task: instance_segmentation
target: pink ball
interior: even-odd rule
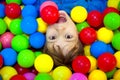
[[[26,79],[27,80],[34,80],[34,79],[36,75],[34,73],[30,72],[26,73],[23,75]]]
[[[73,73],[70,79],[71,80],[88,80],[86,76],[84,74],[80,73]]]
[[[14,36],[11,32],[8,32],[4,33],[2,36],[1,34],[0,40],[2,44],[2,47],[5,48],[10,48],[11,46],[11,41]]]
[[[47,6],[54,6],[57,10],[58,8],[58,7],[56,3],[52,1],[46,1],[43,3],[42,4],[40,7],[40,13],[42,9]]]

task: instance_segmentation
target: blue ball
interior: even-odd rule
[[[45,43],[46,39],[45,40],[45,35],[39,32],[37,32],[32,34],[31,34],[29,38],[30,45],[34,48],[37,49],[39,49],[43,47]]]
[[[113,55],[115,52],[111,45],[110,44],[106,45],[108,46],[108,52],[112,53]]]
[[[108,48],[107,44],[103,43],[105,42],[100,41],[96,41],[91,45],[90,50],[91,55],[92,55],[96,58],[97,58],[102,54],[106,52],[108,52]]]
[[[28,5],[33,4],[37,1],[35,0],[22,0],[23,3]]]
[[[27,17],[26,17],[22,19],[21,23],[21,27],[22,31],[26,34],[31,34],[37,31],[38,25],[38,24],[35,18],[33,17],[29,17],[31,16]]]
[[[0,53],[2,56],[4,61],[4,65],[7,66],[12,66],[16,63],[17,59],[17,55],[16,51],[11,48],[6,48],[4,49],[0,52]]]
[[[0,4],[0,18],[6,17],[5,16],[5,6],[2,4]]]
[[[36,18],[37,16],[37,8],[36,10],[35,6],[31,5],[27,5],[23,7],[25,8],[22,9],[22,15],[23,19],[25,17],[31,16]]]
[[[0,74],[0,80],[2,80],[2,76]]]

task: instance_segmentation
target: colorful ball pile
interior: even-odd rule
[[[87,9],[85,7],[77,5],[72,8],[70,14],[71,19],[72,19],[76,26],[76,28],[78,32],[78,36],[84,47],[84,54],[86,55],[79,55],[73,59],[72,63],[71,64],[71,69],[66,66],[60,66],[54,67],[54,61],[51,56],[42,52],[42,50],[45,45],[46,39],[45,34],[47,30],[48,25],[51,25],[57,22],[59,17],[59,8],[57,4],[55,2],[51,1],[44,1],[41,5],[40,3],[39,9],[37,9],[35,4],[38,0],[4,0],[0,1],[0,80],[59,80],[113,80],[120,80],[120,10],[120,0],[108,0],[106,4],[107,4],[107,8],[102,12],[100,12],[97,10],[93,10],[87,13]],[[93,7],[95,6],[90,5]]]

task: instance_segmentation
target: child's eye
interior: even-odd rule
[[[56,36],[50,36],[49,39],[51,40],[55,40],[56,38]]]
[[[66,35],[65,36],[66,39],[70,39],[74,36],[68,34]]]

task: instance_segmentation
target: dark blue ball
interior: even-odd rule
[[[7,48],[3,49],[0,53],[2,55],[4,62],[4,66],[12,66],[16,63],[17,59],[17,55],[16,51],[11,48]]]
[[[0,4],[0,18],[6,17],[5,16],[5,6],[2,4]]]
[[[32,34],[31,34],[29,38],[30,45],[34,48],[37,49],[39,49],[43,47],[45,43],[46,39],[45,40],[45,35],[39,32],[37,32]]]
[[[26,17],[22,19],[21,23],[21,27],[22,31],[26,34],[31,34],[37,31],[38,25],[38,24],[35,18],[33,17]]]
[[[22,0],[23,3],[28,5],[33,4],[37,1],[35,0]]]

